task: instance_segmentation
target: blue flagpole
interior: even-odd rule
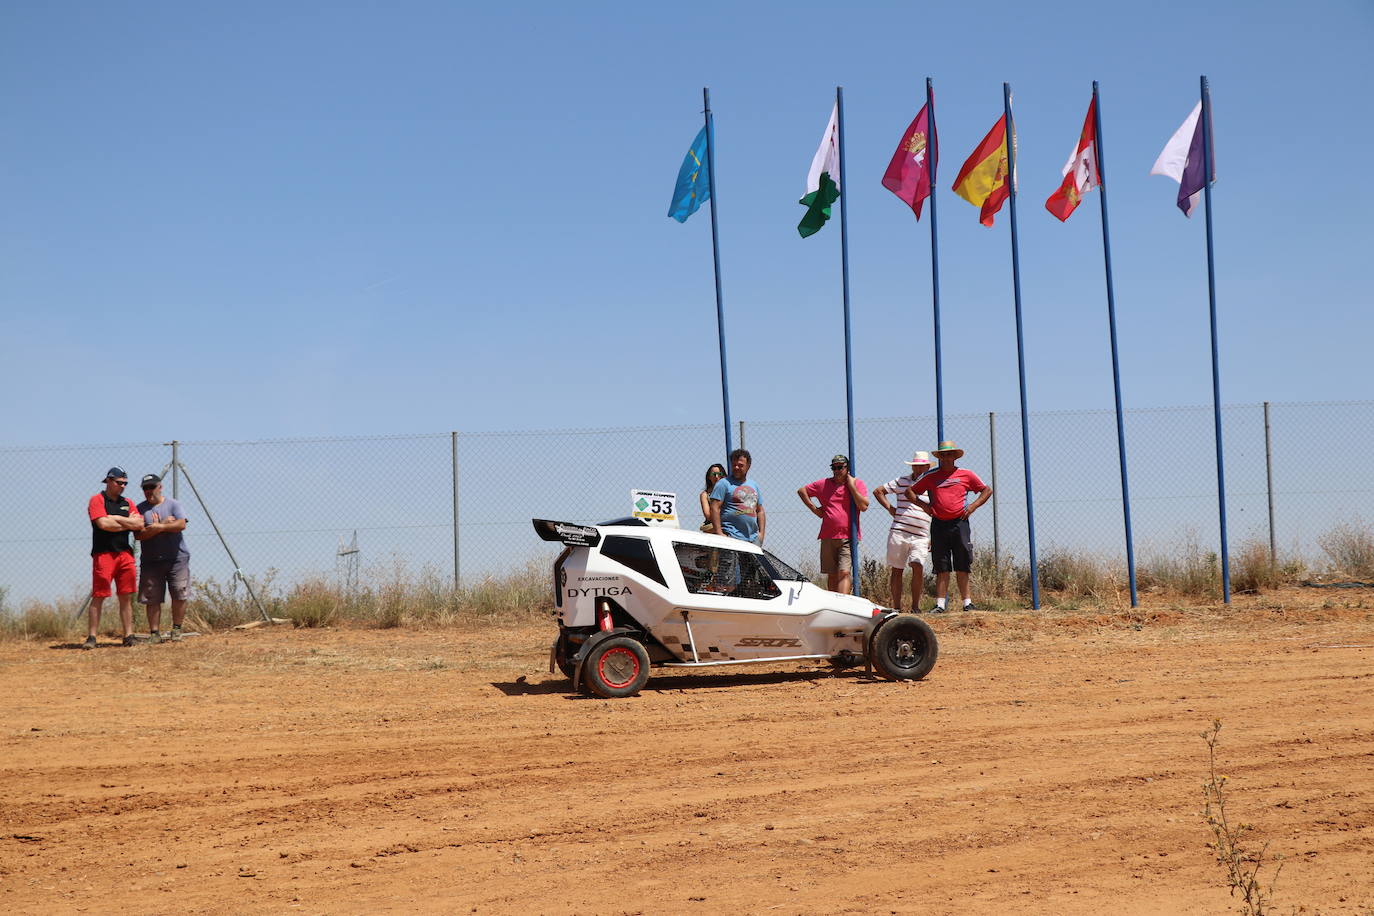
[[[709,201],[710,207],[713,258],[717,315],[724,427],[727,459],[725,467],[729,467],[728,454],[733,450],[732,439],[732,427],[729,397],[725,327],[718,236],[717,213],[718,188],[714,159],[714,125],[709,99],[709,87],[703,87],[705,128],[707,132],[707,161],[710,195]]]
[[[1033,609],[1039,609],[1038,559],[1036,545],[1029,436],[1019,263],[1015,157],[1016,153],[1015,134],[1011,105],[1010,83],[1004,82],[1004,107],[1006,122],[1006,139],[1008,154],[1008,181],[1009,185],[1011,241],[1020,397],[1020,406],[1023,446],[1023,458],[1028,528],[1028,543]]]
[[[936,201],[938,149],[932,78],[926,79],[926,101],[929,136],[928,148],[930,155],[929,162],[930,190],[929,194],[933,305],[935,382],[937,419],[937,443],[945,440],[944,411],[942,377],[942,355],[940,309],[938,241]]]
[[[848,186],[845,175],[843,87],[836,87],[837,122],[837,150],[839,167],[842,274],[847,419],[849,472],[857,478],[857,466],[855,453],[855,430],[853,405],[852,365],[847,226],[847,214],[846,197]],[[858,510],[851,497],[850,510],[851,574],[851,589],[853,594],[860,595],[860,557],[858,533]]]
[[[1213,242],[1211,188],[1214,172],[1211,153],[1212,139],[1212,126],[1209,84],[1204,74],[1200,79],[1203,131],[1204,190],[1210,319],[1213,392],[1219,511],[1220,547],[1224,603],[1229,604],[1231,597],[1227,527],[1220,389],[1217,320]]]
[[[1109,322],[1117,430],[1130,600],[1133,608],[1138,606],[1137,584],[1130,505],[1119,361],[1113,278],[1110,244],[1102,128],[1098,81],[1093,81],[1094,145],[1099,184],[1108,316]]]

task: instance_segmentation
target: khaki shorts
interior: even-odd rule
[[[173,600],[186,600],[190,598],[189,560],[183,556],[170,561],[145,561],[140,569],[139,601],[144,604],[162,604],[169,590]]]
[[[925,569],[929,564],[930,541],[928,536],[919,536],[895,530],[890,531],[887,544],[887,565],[893,569],[903,569],[909,566],[919,564]]]
[[[852,561],[850,538],[840,538],[838,539],[820,539],[820,562],[821,572],[828,575],[832,573],[851,570]]]

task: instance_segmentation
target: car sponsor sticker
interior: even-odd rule
[[[643,520],[651,524],[662,524],[671,527],[678,527],[678,521],[675,513],[676,501],[676,494],[672,493],[648,490],[632,489],[630,495],[632,510],[632,517]]]

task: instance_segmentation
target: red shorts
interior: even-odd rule
[[[96,554],[92,558],[92,596],[97,599],[111,596],[110,582],[114,580],[116,594],[121,595],[133,594],[136,590],[136,567],[132,553],[126,552],[111,553],[105,552]]]

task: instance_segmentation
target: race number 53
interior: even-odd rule
[[[631,490],[632,516],[652,522],[676,522],[675,510],[676,494],[667,492],[641,490]]]

